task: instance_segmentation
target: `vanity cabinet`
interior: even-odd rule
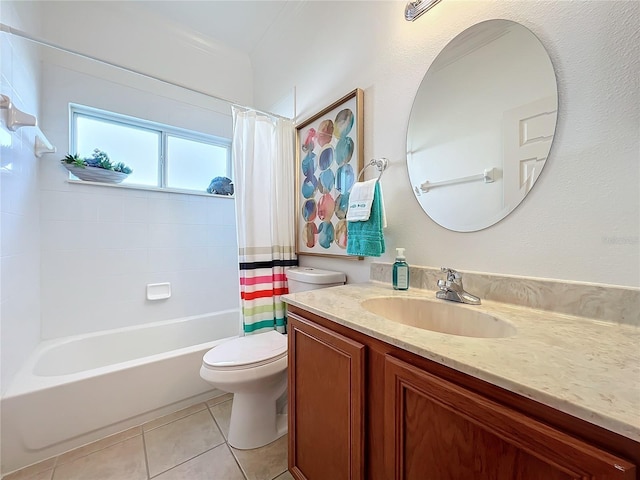
[[[520,413],[437,377],[388,355],[385,362],[385,451],[392,469],[387,477],[397,479],[450,479],[503,480],[524,479],[549,480],[590,479],[594,480],[635,479],[635,468],[628,462]]]
[[[364,381],[365,345],[297,317],[288,321],[289,355],[288,377],[289,385],[289,471],[299,480],[329,479],[336,480],[342,479],[363,480],[364,464],[364,416],[363,399],[365,386]]]
[[[289,306],[289,470],[297,480],[356,479],[379,480],[565,480],[573,479],[608,480],[636,480],[636,467],[640,462],[640,444],[599,427],[338,324],[294,306]]]

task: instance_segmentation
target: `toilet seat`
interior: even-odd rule
[[[266,333],[246,336],[237,338],[221,344],[210,350],[203,356],[203,367],[209,370],[218,370],[222,371],[250,369],[275,362],[287,356],[287,337],[274,330]]]

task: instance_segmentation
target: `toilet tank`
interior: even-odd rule
[[[289,293],[294,293],[341,285],[345,284],[346,280],[346,275],[342,272],[331,271],[306,267],[298,267],[289,269],[286,273],[288,281]]]

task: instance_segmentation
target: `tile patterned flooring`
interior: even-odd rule
[[[230,480],[293,480],[292,476],[287,472],[287,435],[268,445],[254,450],[237,450],[225,443],[228,433],[232,399],[231,394],[226,394],[110,436],[5,476],[2,480]]]

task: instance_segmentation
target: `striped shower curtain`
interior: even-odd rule
[[[286,331],[285,309],[280,297],[288,292],[286,270],[298,262],[295,254],[294,195],[294,126],[291,120],[274,117],[240,107],[233,106],[233,135],[232,150],[238,233],[241,302],[245,335],[275,329],[283,333]]]

